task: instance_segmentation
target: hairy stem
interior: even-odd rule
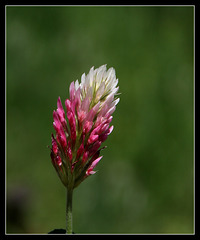
[[[73,189],[67,189],[67,197],[66,212],[66,234],[72,234],[72,203]]]

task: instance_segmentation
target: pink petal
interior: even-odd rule
[[[108,114],[110,114],[110,115],[115,111],[116,107],[117,106],[113,106],[113,107],[109,109]]]
[[[52,133],[52,149],[54,154],[57,154],[58,152],[58,147],[55,139]]]
[[[71,101],[68,99],[66,99],[65,104],[67,110],[68,111],[66,112],[71,111]]]
[[[113,131],[114,126],[111,126],[110,128],[99,136],[99,140],[103,142],[107,139],[108,135]]]
[[[70,94],[70,100],[72,101],[74,98],[75,91],[75,87],[74,82],[71,82],[69,90]]]
[[[91,144],[97,141],[99,136],[100,135],[90,135],[89,140],[88,138],[88,143]]]
[[[67,142],[65,133],[62,126],[60,126],[60,132],[58,133],[60,133],[59,137],[61,145],[62,145],[62,146],[64,150],[67,145]]]
[[[84,98],[83,102],[82,100],[81,108],[83,111],[88,112],[90,103],[88,98]]]
[[[95,160],[92,162],[91,167],[91,168],[95,168],[98,163],[102,158],[104,156],[101,156],[99,157]]]
[[[93,121],[94,116],[96,115],[99,109],[100,103],[99,101],[89,112],[87,116],[87,120],[89,121]]]
[[[100,161],[103,156],[100,157],[93,161],[91,165],[86,172],[86,175],[90,175],[95,173],[93,170],[96,166],[99,161]]]
[[[114,127],[113,125],[109,128],[108,133],[108,135],[113,131]]]
[[[74,114],[70,111],[67,112],[67,117],[69,121],[71,136],[71,137],[73,141],[76,140],[76,123]]]
[[[90,131],[93,125],[93,122],[91,121],[86,121],[83,127],[83,133],[86,134]]]
[[[66,125],[65,113],[61,102],[61,100],[59,96],[57,103],[57,112],[60,120],[64,127],[67,128],[65,127]]]
[[[75,103],[75,107],[78,108],[80,106],[81,102],[80,96],[81,92],[80,93],[80,88],[78,88],[75,93],[75,97],[74,101]]]
[[[61,101],[60,97],[58,97],[57,104],[57,108],[59,109],[64,113],[63,107]]]
[[[100,123],[96,128],[95,127],[91,133],[91,135],[93,135],[98,134],[99,136],[102,125]]]
[[[79,111],[77,112],[79,123],[81,124],[84,120],[86,117],[86,112],[84,111]]]
[[[101,133],[102,133],[108,129],[109,127],[109,123],[104,124],[101,128]]]
[[[54,120],[53,125],[56,131],[56,132],[60,132],[59,131],[61,125],[58,115],[56,111],[53,111],[53,118]]]

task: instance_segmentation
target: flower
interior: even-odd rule
[[[70,98],[65,100],[66,114],[65,112],[59,96],[57,103],[57,110],[53,112],[53,126],[56,132],[56,136],[52,135],[52,140],[51,157],[52,163],[56,170],[63,184],[68,188],[72,189],[76,187],[85,179],[89,176],[95,173],[94,169],[101,159],[100,152],[104,147],[100,149],[101,144],[107,139],[108,135],[112,132],[113,128],[110,124],[112,120],[112,115],[115,110],[116,106],[119,101],[117,94],[119,87],[117,86],[118,80],[116,77],[114,68],[106,69],[106,64],[96,69],[92,67],[87,75],[83,74],[81,77],[81,82],[76,81],[71,83],[69,90]]]

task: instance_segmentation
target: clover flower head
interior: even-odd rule
[[[117,94],[119,87],[117,86],[118,80],[116,77],[114,68],[106,69],[106,64],[96,69],[92,67],[87,75],[84,73],[81,77],[81,82],[77,81],[71,83],[69,89],[70,98],[65,100],[65,111],[64,109],[59,96],[57,103],[57,110],[53,112],[53,126],[56,132],[55,137],[52,133],[52,138],[51,157],[52,163],[56,170],[63,184],[68,188],[75,188],[85,179],[89,176],[95,173],[94,169],[103,156],[100,156],[101,146],[113,129],[113,126],[109,126],[112,120],[112,115],[116,108],[116,106],[119,101]]]

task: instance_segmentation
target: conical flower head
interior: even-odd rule
[[[68,188],[75,188],[87,177],[95,173],[94,169],[99,161],[101,160],[100,151],[101,144],[107,139],[108,135],[112,132],[113,128],[110,124],[112,120],[112,114],[115,110],[116,106],[120,99],[116,97],[119,87],[117,86],[118,80],[116,77],[114,68],[106,69],[106,64],[96,69],[92,67],[87,75],[83,74],[81,78],[81,82],[77,81],[70,84],[69,93],[70,97],[65,102],[66,114],[59,96],[57,103],[57,110],[53,112],[53,125],[56,132],[56,136],[52,135],[52,141],[51,156],[52,162],[63,184]]]

